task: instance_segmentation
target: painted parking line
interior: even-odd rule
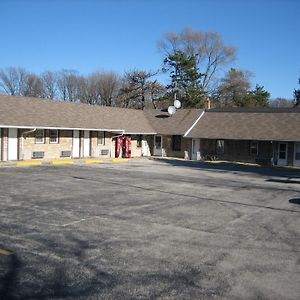
[[[92,159],[88,160],[83,161],[88,164],[99,163],[103,163],[104,161],[103,160],[95,159],[94,160]]]
[[[14,253],[11,253],[13,252],[3,249],[0,248],[0,254],[8,256]]]
[[[130,161],[129,160],[129,159],[120,158],[117,158],[110,160],[115,163],[126,162]]]
[[[31,162],[27,162],[23,161],[25,162],[18,162],[17,161],[16,166],[24,166],[22,167],[33,166],[42,165],[42,162],[40,161]]]
[[[59,165],[70,164],[74,164],[74,161],[72,160],[66,160],[62,161],[58,160],[56,161],[50,161],[49,164],[54,165]]]

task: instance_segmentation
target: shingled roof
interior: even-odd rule
[[[200,109],[181,109],[177,110],[175,114],[170,116],[166,110],[145,109],[144,112],[145,115],[154,129],[158,134],[167,135],[183,135],[193,124],[201,114],[204,111]]]
[[[198,109],[180,109],[170,117],[166,110],[139,110],[74,103],[67,103],[60,101],[14,96],[0,96],[0,127],[47,128],[99,130],[137,134],[185,135],[185,137],[193,138],[251,140],[300,141],[300,109],[264,109],[260,108],[244,109],[214,109],[205,111]]]
[[[186,135],[186,137],[193,138],[222,139],[247,140],[260,140],[283,141],[300,141],[300,109],[291,108],[291,109],[261,109],[236,109],[214,110],[206,111],[197,123]]]
[[[125,133],[148,134],[154,134],[155,132],[143,113],[143,111],[139,110],[111,107],[99,106],[94,106],[86,104],[74,103],[67,103],[60,101],[24,97],[10,96],[0,96],[0,127],[19,126],[31,128],[33,127],[52,128],[77,129],[88,129],[112,131],[125,131]]]

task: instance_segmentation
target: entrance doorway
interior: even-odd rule
[[[154,138],[154,148],[153,155],[156,156],[162,156],[162,142],[163,144],[162,136],[160,135],[155,135]]]
[[[294,151],[294,166],[298,166],[299,168],[300,164],[300,142],[295,142]]]
[[[283,142],[280,142],[278,145],[278,165],[281,166],[287,166],[287,143]]]
[[[90,131],[85,130],[84,133],[83,150],[83,156],[85,157],[89,157],[90,155]]]
[[[75,158],[79,158],[80,154],[80,143],[79,130],[73,130],[73,140],[72,153],[72,157]]]
[[[16,128],[9,128],[8,133],[8,160],[17,160],[18,158],[18,129]]]
[[[197,154],[198,151],[199,153],[200,149],[200,139],[192,139],[192,154],[191,156],[192,160],[196,160],[198,159]]]

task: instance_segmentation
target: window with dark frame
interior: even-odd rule
[[[105,145],[105,131],[98,131],[98,145]]]
[[[51,144],[55,144],[59,143],[58,134],[58,130],[56,129],[50,129],[49,132],[49,143]]]
[[[251,141],[250,144],[250,154],[253,155],[258,155],[258,142],[256,141]]]
[[[44,144],[45,141],[44,136],[44,129],[37,129],[35,132],[35,143],[38,144]]]
[[[142,135],[138,135],[137,142],[137,147],[142,147],[142,143],[143,137]]]
[[[175,151],[181,151],[181,136],[179,135],[173,135],[172,138],[172,150]]]

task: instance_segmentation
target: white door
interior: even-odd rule
[[[154,148],[153,155],[156,156],[162,156],[162,136],[159,135],[155,135],[154,138]]]
[[[88,131],[84,131],[84,143],[83,156],[85,157],[89,157],[90,155],[90,132]]]
[[[142,140],[142,148],[141,150],[142,156],[148,156],[149,154],[149,149],[148,145],[147,140]]]
[[[198,159],[197,154],[197,152],[201,151],[199,150],[200,148],[200,139],[192,139],[192,160],[196,160]]]
[[[80,145],[79,130],[73,130],[73,136],[72,153],[72,157],[75,158],[79,158],[80,156]]]
[[[18,158],[18,144],[17,129],[15,128],[9,128],[8,135],[8,160],[17,160]]]
[[[278,145],[278,165],[281,166],[286,166],[287,164],[287,143],[281,142]]]
[[[294,151],[294,166],[298,166],[299,168],[300,164],[300,142],[295,142]]]

